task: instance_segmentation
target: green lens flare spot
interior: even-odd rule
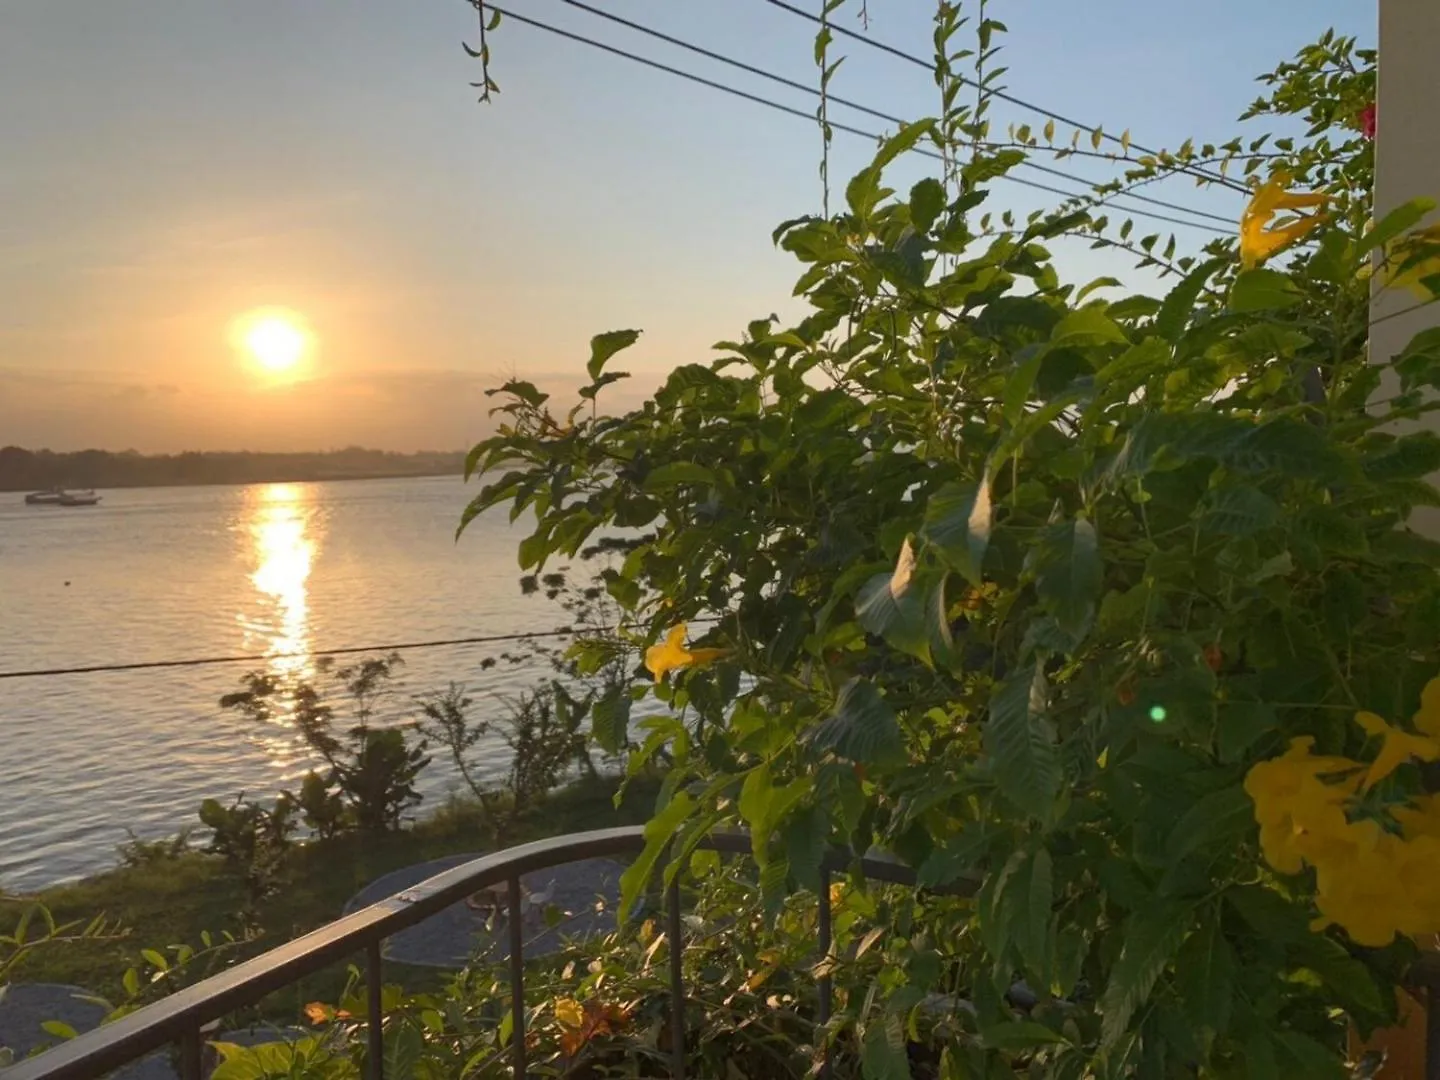
[[[1149,712],[1149,716],[1152,721],[1156,723],[1160,723],[1165,721],[1167,717],[1167,711],[1163,706],[1155,705],[1150,708]]]

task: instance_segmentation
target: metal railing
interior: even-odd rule
[[[638,854],[645,846],[644,828],[634,825],[545,839],[472,860],[176,993],[113,1022],[0,1071],[3,1080],[92,1080],[160,1049],[178,1044],[181,1080],[204,1080],[205,1027],[335,962],[363,950],[367,1004],[367,1080],[384,1080],[382,992],[383,940],[438,913],[478,891],[504,882],[507,888],[508,960],[512,1017],[511,1055],[514,1078],[526,1078],[522,876],[583,859]],[[670,1048],[672,1077],[685,1078],[684,986],[681,966],[683,942],[679,878],[665,890],[665,922],[669,942]],[[915,872],[895,861],[834,851],[823,859],[818,904],[818,952],[824,958],[832,952],[829,875],[858,867],[868,879],[913,887]],[[753,847],[747,833],[721,832],[707,837],[699,846],[722,853],[748,855]],[[823,970],[818,977],[818,1023],[828,1022],[831,1005],[831,977]],[[968,882],[932,891],[969,895],[974,886]]]
[[[507,887],[508,960],[512,1017],[511,1053],[514,1078],[526,1078],[522,875],[589,858],[637,854],[645,847],[644,828],[636,826],[606,829],[538,841],[470,861],[187,988],[111,1023],[0,1071],[0,1080],[92,1080],[167,1046],[179,1044],[181,1080],[204,1080],[205,1027],[328,965],[363,949],[367,1000],[367,1080],[384,1080],[382,992],[383,940],[438,913],[479,890],[502,883]],[[669,946],[671,1073],[676,1080],[685,1080],[685,991],[682,972],[683,928],[678,877],[665,891],[665,917]],[[895,860],[832,851],[823,859],[818,904],[818,953],[830,957],[833,942],[829,883],[831,874],[859,868],[867,879],[913,887],[914,871]],[[1440,954],[1430,954],[1413,967],[1409,981],[1427,1004],[1425,1080],[1440,1080]],[[722,853],[747,855],[753,851],[749,834],[723,831],[705,838],[699,846]],[[819,1025],[829,1021],[832,997],[827,965],[817,977]],[[930,891],[962,895],[973,894],[976,882],[964,881]]]

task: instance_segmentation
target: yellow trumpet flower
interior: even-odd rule
[[[670,630],[665,641],[646,650],[645,665],[656,680],[661,681],[669,671],[710,662],[727,654],[729,650],[714,648],[687,649],[683,643],[688,629],[683,622]]]
[[[1440,741],[1425,735],[1414,735],[1392,726],[1376,714],[1362,711],[1356,715],[1356,722],[1370,735],[1380,737],[1383,741],[1380,751],[1368,770],[1362,785],[1362,790],[1367,790],[1386,777],[1407,760],[1413,757],[1422,761],[1434,761],[1440,758]]]
[[[1328,196],[1322,193],[1292,194],[1287,189],[1290,178],[1286,173],[1278,173],[1257,189],[1242,216],[1240,227],[1240,249],[1242,264],[1247,269],[1257,266],[1279,250],[1301,239],[1317,226],[1324,217],[1320,214],[1289,219],[1272,228],[1267,228],[1277,212],[1283,210],[1318,209],[1326,204]]]

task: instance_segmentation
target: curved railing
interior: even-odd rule
[[[643,826],[606,829],[543,840],[472,860],[108,1024],[0,1072],[0,1080],[92,1080],[169,1045],[179,1044],[182,1080],[203,1080],[205,1027],[338,960],[364,950],[369,1049],[367,1080],[383,1080],[381,993],[383,968],[381,948],[385,939],[436,914],[480,889],[505,882],[508,894],[509,969],[513,1032],[511,1047],[514,1077],[526,1077],[526,1061],[521,877],[528,873],[591,858],[637,854],[646,845]],[[858,867],[868,879],[909,886],[916,884],[913,870],[893,860],[833,851],[823,859],[818,896],[818,952],[824,958],[832,948],[829,876]],[[671,1072],[677,1080],[684,1080],[684,991],[681,967],[683,932],[678,881],[667,889],[665,901],[670,963]],[[1410,984],[1428,995],[1425,1080],[1440,1080],[1440,1009],[1435,1001],[1440,984],[1440,954],[1424,957],[1411,971]],[[753,849],[746,833],[722,832],[707,837],[699,846],[724,853],[746,855]],[[817,975],[819,1023],[828,1021],[832,999],[829,975]],[[964,881],[932,891],[965,895],[974,891],[975,882]]]
[[[205,1027],[334,962],[364,950],[368,1037],[368,1080],[383,1080],[381,996],[383,967],[381,946],[385,939],[436,914],[484,887],[505,883],[508,891],[509,977],[511,983],[513,1076],[526,1077],[526,1058],[521,878],[528,873],[590,858],[638,854],[646,845],[643,826],[606,829],[542,840],[472,860],[176,993],[169,997],[0,1072],[4,1080],[91,1080],[171,1044],[179,1045],[182,1080],[202,1080]],[[904,885],[915,885],[914,871],[896,861],[834,851],[821,864],[822,887],[818,893],[818,951],[823,958],[832,950],[829,874],[858,867],[868,879]],[[665,903],[670,962],[671,1064],[673,1077],[684,1078],[684,991],[681,968],[683,937],[678,880],[667,889]],[[732,854],[749,854],[753,848],[749,834],[723,831],[702,840],[700,847]],[[818,1021],[828,1021],[832,997],[829,975],[818,975]],[[974,885],[967,882],[934,891],[969,894]]]

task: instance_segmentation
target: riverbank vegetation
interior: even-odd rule
[[[118,1002],[126,999],[125,972],[133,967],[152,972],[140,949],[165,951],[172,944],[200,950],[234,937],[235,945],[220,950],[224,963],[264,951],[339,917],[346,902],[381,875],[436,858],[491,850],[491,808],[458,795],[406,828],[381,835],[346,833],[321,842],[294,845],[270,867],[266,896],[257,904],[245,873],[222,855],[159,843],[129,846],[125,864],[75,883],[58,886],[24,898],[0,898],[0,934],[13,932],[16,921],[39,901],[59,923],[88,923],[99,914],[106,919],[105,933],[34,950],[7,973],[10,980],[74,984]],[[617,807],[618,779],[583,777],[520,812],[511,826],[510,842],[515,844],[559,834],[647,821],[660,783],[656,777],[636,777]],[[345,982],[344,964],[276,995],[266,1005],[264,1014],[292,1024],[306,1003],[337,998]],[[393,976],[421,990],[440,982],[436,973],[401,967]]]
[[[60,452],[0,446],[0,492],[43,490],[54,488],[105,488],[326,481],[448,475],[458,475],[463,469],[463,454],[456,452],[395,453],[354,447],[336,451],[305,453],[197,452],[155,455],[97,450]]]

